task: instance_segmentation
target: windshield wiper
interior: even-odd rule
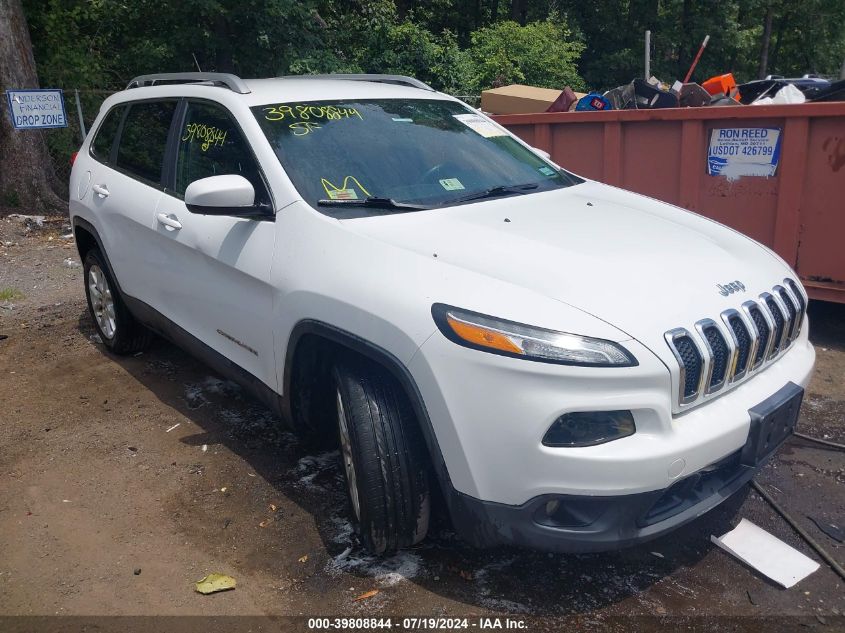
[[[518,185],[497,186],[488,189],[445,201],[442,205],[453,204],[475,200],[498,197],[514,194],[523,194],[530,190],[536,189],[539,185],[537,182]]]
[[[391,198],[371,196],[363,199],[322,199],[318,201],[318,205],[323,206],[360,206],[391,210],[409,211],[430,209],[430,206],[399,202]]]

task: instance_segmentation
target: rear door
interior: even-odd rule
[[[271,204],[268,188],[250,147],[233,117],[221,105],[206,101],[187,100],[180,114],[172,173],[167,176],[170,185],[159,202],[155,219],[155,256],[160,282],[156,287],[156,303],[162,313],[182,328],[276,390],[276,381],[271,322],[273,294],[269,282],[275,235],[274,217],[264,220],[192,214],[184,204],[184,193],[190,182],[215,175],[236,174],[243,176],[254,185],[257,201]]]
[[[153,262],[146,244],[151,241],[155,210],[163,191],[162,175],[166,149],[178,99],[137,102],[116,107],[106,117],[91,147],[91,154],[96,160],[92,165],[90,194],[92,205],[97,215],[98,227],[110,263],[124,294],[149,302],[156,282],[151,273]],[[116,142],[109,143],[109,138],[116,126]]]

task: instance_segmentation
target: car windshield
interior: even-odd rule
[[[251,108],[291,181],[305,200],[325,213],[342,217],[364,214],[402,212],[508,195],[527,194],[570,186],[582,181],[540,157],[491,122],[459,103],[445,100],[381,100],[327,101],[270,104]]]

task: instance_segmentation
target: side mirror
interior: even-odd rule
[[[267,215],[267,210],[255,205],[255,191],[253,185],[244,177],[232,174],[213,176],[197,180],[189,184],[185,192],[184,201],[189,211],[196,214],[244,217],[257,217]]]
[[[551,156],[549,152],[546,151],[536,147],[531,147],[534,152],[547,160],[551,160]]]

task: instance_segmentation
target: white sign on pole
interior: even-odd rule
[[[21,90],[7,90],[6,93],[13,125],[15,129],[35,129],[67,127],[67,117],[61,89],[23,89]]]

